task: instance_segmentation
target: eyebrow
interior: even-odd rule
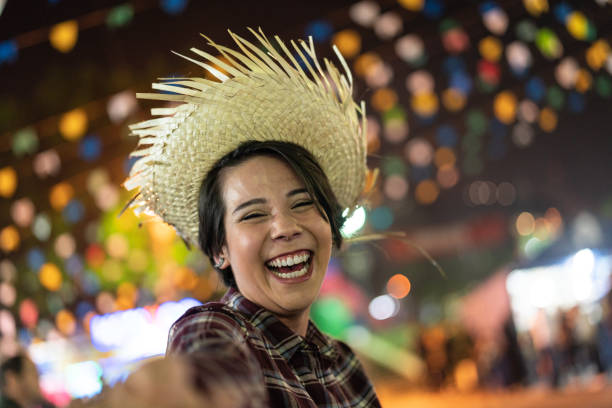
[[[256,198],[249,200],[242,203],[235,208],[232,213],[233,214],[246,207],[257,204],[263,204],[267,202],[267,200],[263,198]],[[286,194],[287,197],[291,197],[298,194],[304,193],[308,193],[307,189],[303,188],[300,188],[292,190]]]

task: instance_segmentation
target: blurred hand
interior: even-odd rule
[[[218,384],[213,387],[205,394],[193,388],[192,369],[184,357],[172,356],[174,357],[153,360],[146,363],[129,376],[125,383],[118,384],[90,402],[74,402],[69,408],[121,408],[125,407],[134,408],[233,408],[247,405],[243,397],[229,386]]]

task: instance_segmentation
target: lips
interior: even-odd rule
[[[307,250],[301,250],[290,253],[287,253],[276,257],[266,262],[266,266],[277,279],[284,281],[301,281],[307,279],[310,271],[312,253]]]

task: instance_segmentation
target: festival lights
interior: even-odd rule
[[[62,115],[59,124],[59,128],[60,132],[65,139],[69,141],[75,141],[81,138],[87,130],[88,122],[87,114],[85,110],[80,107]]]
[[[61,286],[63,279],[62,275],[59,269],[55,264],[51,263],[44,263],[41,267],[38,273],[40,282],[47,290],[55,292],[59,290]]]
[[[394,274],[388,281],[386,287],[389,294],[393,297],[397,299],[401,299],[406,297],[409,293],[411,288],[411,283],[409,279],[405,275],[399,274]]]
[[[401,17],[396,13],[391,11],[383,14],[377,17],[374,23],[374,31],[381,39],[385,40],[389,40],[398,35],[403,29],[403,23]]]
[[[380,7],[378,3],[374,1],[367,0],[363,0],[356,3],[351,6],[349,10],[349,14],[352,19],[357,23],[365,27],[369,27],[373,24],[377,17],[380,12]]]
[[[5,227],[0,230],[0,248],[3,252],[8,253],[17,250],[19,246],[20,242],[20,236],[18,230],[14,226],[10,225]]]
[[[360,52],[361,48],[361,37],[357,31],[350,29],[346,29],[335,33],[332,39],[332,43],[337,46],[339,51],[346,59],[350,59],[356,56]]]
[[[418,203],[425,205],[429,205],[435,202],[439,195],[439,188],[436,182],[430,179],[426,179],[418,183],[415,189],[415,198]]]
[[[76,20],[70,20],[54,25],[51,29],[49,35],[49,41],[54,48],[63,53],[67,53],[73,49],[77,41],[79,28]]]

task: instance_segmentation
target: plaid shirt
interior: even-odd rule
[[[346,344],[332,339],[322,333],[310,321],[305,339],[294,333],[271,313],[243,297],[238,291],[231,288],[219,302],[210,302],[187,311],[170,329],[167,354],[188,354],[190,362],[195,366],[195,385],[205,393],[221,390],[243,397],[234,405],[248,407],[325,407],[329,408],[352,407],[381,407],[372,386],[355,355]]]

